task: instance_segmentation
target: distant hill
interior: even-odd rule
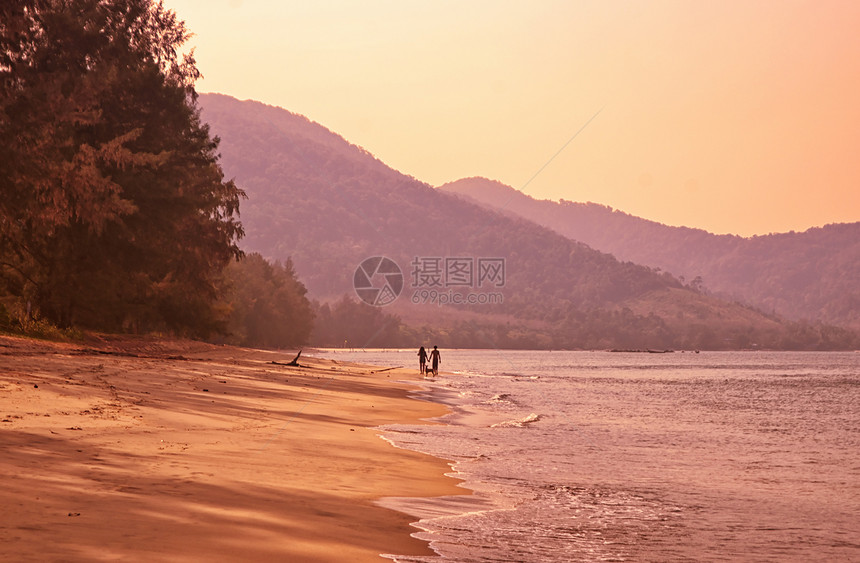
[[[619,259],[662,269],[691,282],[698,277],[708,290],[728,298],[738,300],[792,319],[807,319],[860,328],[860,223],[834,224],[797,233],[793,232],[745,238],[732,235],[716,235],[700,229],[669,226],[630,215],[602,204],[561,201],[537,200],[501,183],[483,178],[467,178],[441,186],[441,190],[467,197],[473,201],[513,216],[520,216],[552,229],[567,237],[613,255]]]
[[[717,348],[758,345],[774,347],[788,347],[798,329],[769,316],[697,293],[671,276],[602,253],[525,219],[507,216],[466,201],[393,170],[361,148],[301,116],[276,107],[208,93],[200,98],[204,119],[221,139],[222,167],[248,194],[240,215],[247,234],[243,247],[271,259],[292,260],[300,280],[308,287],[310,297],[333,302],[345,294],[352,296],[357,266],[368,257],[386,256],[398,264],[404,276],[403,294],[384,311],[397,314],[408,326],[400,334],[432,334],[451,346],[575,348],[626,347]],[[504,287],[448,287],[439,293],[463,295],[494,290],[504,298],[502,303],[439,307],[418,303],[422,298],[414,284],[422,271],[413,263],[413,259],[505,259]],[[820,331],[820,338],[807,340],[803,346],[820,347],[845,346],[845,336]]]

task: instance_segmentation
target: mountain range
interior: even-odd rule
[[[860,328],[860,222],[812,228],[802,233],[792,232],[749,237],[713,234],[700,229],[669,226],[634,216],[604,205],[566,201],[537,200],[509,186],[484,178],[467,178],[440,186],[442,190],[460,195],[505,214],[526,218],[568,237],[625,260],[662,269],[726,299],[737,300],[794,320],[804,319]]]
[[[218,94],[204,94],[199,97],[203,118],[220,138],[221,167],[249,196],[241,205],[245,249],[275,260],[290,260],[312,298],[330,303],[349,295],[355,300],[368,293],[356,293],[355,286],[384,288],[391,304],[378,308],[402,321],[410,337],[432,336],[445,346],[477,347],[598,348],[736,348],[740,347],[825,348],[853,346],[857,335],[831,326],[789,323],[773,315],[709,295],[663,271],[602,252],[528,219],[492,209],[395,171],[363,149],[302,116],[280,108]],[[482,273],[480,264],[497,266],[493,276]],[[441,305],[458,297],[469,303]],[[399,286],[391,262],[400,270]],[[359,345],[393,344],[368,341]]]

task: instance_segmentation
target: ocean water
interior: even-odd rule
[[[452,461],[452,473],[472,495],[429,499],[385,499],[381,503],[416,516],[417,537],[428,540],[440,557],[391,557],[402,562],[455,561],[459,562],[676,561],[860,561],[860,353],[720,352],[649,354],[636,353],[442,350],[442,368],[453,373],[427,382],[424,395],[452,407],[441,425],[395,425],[382,428],[383,436],[397,446],[429,453]],[[417,367],[416,350],[354,352],[326,351],[328,357],[379,365]]]

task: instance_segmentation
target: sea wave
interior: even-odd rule
[[[486,401],[485,400],[485,404],[511,403],[514,401],[511,398],[511,394],[507,393],[498,393]]]
[[[520,427],[524,427],[529,424],[539,421],[542,417],[536,413],[532,413],[520,419],[511,420],[498,423],[491,425],[491,428],[503,428]]]

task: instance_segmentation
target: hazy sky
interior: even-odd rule
[[[199,67],[204,75],[197,90],[262,101],[302,114],[365,148],[395,169],[436,185],[472,175],[493,178],[540,198],[598,202],[663,223],[701,227],[717,233],[763,234],[860,219],[860,3],[740,0],[621,1],[471,1],[339,0],[306,2],[247,0],[165,0],[190,27]],[[547,162],[593,117],[592,121],[547,166]]]

